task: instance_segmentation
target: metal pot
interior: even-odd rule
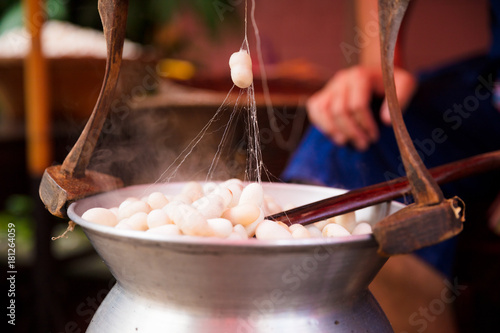
[[[150,192],[179,193],[183,183],[134,186],[86,198],[71,204],[68,210],[69,217],[82,227],[87,236],[114,276],[117,282],[94,315],[87,332],[167,332],[171,333],[220,332],[392,332],[391,325],[367,287],[387,259],[377,256],[377,244],[372,235],[360,235],[344,238],[262,241],[253,239],[242,241],[206,238],[180,237],[168,239],[136,231],[120,230],[87,222],[80,217],[89,207],[114,207],[130,196],[142,197]],[[304,204],[342,193],[337,189],[304,185],[264,183],[265,192],[283,203]],[[357,219],[373,223],[401,208],[401,204],[394,203],[369,207],[356,212]]]

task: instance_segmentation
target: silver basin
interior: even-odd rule
[[[114,207],[130,195],[140,197],[151,192],[178,193],[183,183],[134,186],[90,197],[71,204],[68,210],[69,217],[81,227],[117,281],[95,314],[87,331],[100,333],[117,332],[221,333],[272,332],[393,332],[389,322],[367,287],[386,260],[376,254],[377,245],[372,235],[360,235],[343,238],[267,241],[254,240],[240,241],[207,238],[181,237],[169,239],[136,231],[120,230],[87,222],[79,217],[88,209],[94,207]],[[265,192],[281,203],[304,204],[341,193],[338,189],[303,185],[264,183]],[[375,223],[384,216],[401,208],[399,203],[391,203],[366,208],[356,212],[357,218]]]

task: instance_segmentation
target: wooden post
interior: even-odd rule
[[[25,125],[27,168],[31,181],[31,194],[35,204],[34,216],[36,234],[35,245],[35,261],[33,267],[35,273],[33,278],[35,301],[35,326],[36,332],[46,332],[54,330],[56,326],[62,327],[56,323],[61,321],[61,317],[58,313],[59,305],[53,289],[53,284],[56,276],[54,272],[54,261],[51,251],[50,237],[53,229],[54,222],[51,216],[46,212],[42,202],[38,198],[38,185],[45,169],[52,163],[51,120],[50,113],[48,67],[42,51],[42,41],[41,30],[46,19],[45,0],[23,0],[24,20],[30,41],[31,48],[25,58],[24,65]]]
[[[25,103],[26,107],[25,115],[26,129],[27,158],[28,170],[31,176],[41,176],[46,168],[52,163],[52,152],[50,124],[50,97],[48,67],[42,51],[41,29],[45,21],[46,13],[43,0],[24,0],[25,21],[25,25],[31,40],[31,47],[30,51],[25,59],[24,72]]]

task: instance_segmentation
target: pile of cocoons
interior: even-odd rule
[[[237,179],[232,179],[219,183],[210,182],[206,183],[190,182],[186,183],[179,194],[173,195],[155,192],[142,198],[127,198],[118,207],[108,208],[95,207],[88,210],[82,215],[83,220],[119,229],[134,230],[168,236],[169,237],[186,235],[190,236],[213,237],[237,240],[253,238],[264,240],[327,237],[341,237],[360,234],[367,234],[372,232],[371,225],[365,222],[357,222],[354,212],[342,215],[305,226],[298,224],[288,226],[281,222],[267,220],[263,217],[293,208],[289,206],[282,207],[270,196],[265,194],[263,188],[260,183],[244,183]]]

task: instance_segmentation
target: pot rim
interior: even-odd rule
[[[94,200],[101,196],[107,196],[114,192],[126,190],[131,191],[142,188],[148,190],[153,190],[161,186],[176,184],[183,184],[187,182],[178,182],[180,183],[158,184],[147,184],[130,186],[120,189],[99,194],[78,200],[70,204],[67,211],[69,218],[84,229],[112,238],[120,238],[124,240],[139,241],[142,243],[156,243],[175,244],[187,246],[209,246],[267,248],[298,247],[321,246],[339,244],[344,244],[359,243],[368,246],[376,246],[377,244],[373,234],[353,235],[342,237],[295,239],[272,240],[260,240],[253,238],[246,240],[235,240],[212,237],[200,237],[183,235],[181,236],[169,236],[147,233],[143,231],[127,230],[102,225],[84,220],[77,212],[79,205],[90,199]],[[267,183],[263,182],[263,184],[270,184],[274,187],[279,186],[299,186],[302,188],[318,188],[327,190],[346,191],[337,188],[312,185],[293,184],[283,183]],[[399,202],[391,201],[391,208],[399,209],[405,206]]]

